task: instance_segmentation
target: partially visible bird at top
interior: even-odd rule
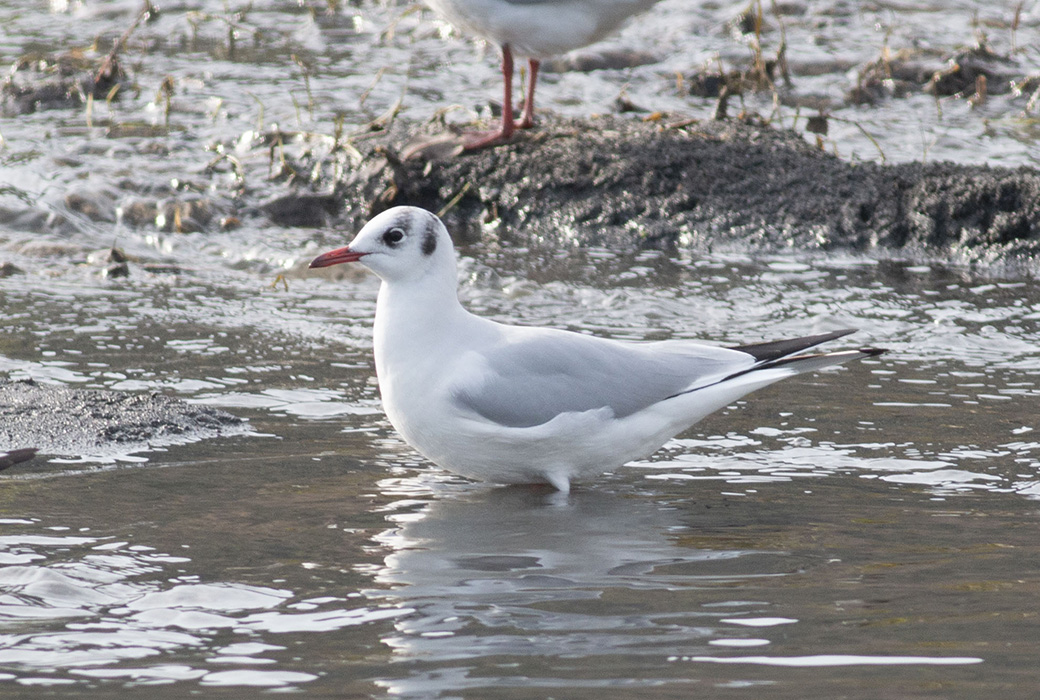
[[[659,0],[424,0],[432,9],[459,29],[474,34],[499,45],[501,49],[504,90],[501,124],[497,130],[467,135],[463,145],[465,151],[509,143],[517,128],[526,129],[534,126],[535,90],[541,61],[597,42],[616,30],[630,17],[654,5]],[[529,61],[528,85],[520,118],[516,120],[512,105],[513,53],[527,57]]]

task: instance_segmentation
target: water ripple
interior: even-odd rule
[[[0,646],[0,666],[11,672],[5,676],[31,686],[39,681],[32,673],[46,670],[54,683],[73,682],[77,679],[116,680],[136,685],[175,682],[195,682],[205,686],[292,687],[319,678],[316,674],[273,669],[286,646],[258,641],[271,635],[324,633],[408,614],[408,608],[340,607],[341,598],[313,598],[294,603],[296,595],[292,590],[230,582],[200,583],[183,571],[192,564],[190,557],[174,556],[143,546],[96,536],[47,536],[27,533],[0,535],[0,554],[21,563],[0,568]],[[160,659],[172,653],[197,660],[194,664],[141,663],[148,659]],[[293,610],[293,605],[313,609],[310,613]]]

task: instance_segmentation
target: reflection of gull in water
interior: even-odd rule
[[[568,497],[524,488],[504,488],[439,498],[417,514],[402,515],[400,528],[385,533],[382,541],[393,549],[376,579],[392,586],[391,590],[370,592],[371,596],[394,601],[417,612],[396,621],[397,635],[383,640],[403,656],[428,661],[510,655],[572,655],[581,657],[624,654],[659,653],[661,648],[704,652],[721,612],[700,609],[703,599],[697,589],[752,577],[782,575],[793,568],[787,555],[749,550],[712,550],[687,548],[676,542],[686,531],[675,508],[608,493],[584,492]]]
[[[640,494],[629,497],[601,490],[565,496],[522,488],[459,491],[424,474],[416,479],[384,480],[382,490],[400,496],[388,509],[397,527],[378,538],[391,550],[373,577],[388,589],[365,592],[375,607],[394,605],[410,612],[393,620],[394,630],[380,639],[394,650],[396,672],[375,681],[395,697],[447,697],[509,687],[570,689],[658,687],[676,682],[676,674],[662,670],[662,660],[707,668],[709,664],[820,667],[843,665],[960,665],[978,663],[977,657],[860,653],[857,634],[839,646],[821,645],[812,617],[833,591],[831,561],[806,553],[770,552],[775,545],[732,548],[733,537],[754,538],[756,532],[776,543],[777,527],[727,528],[716,550],[709,534],[685,524],[696,520],[691,501],[654,502]],[[795,541],[803,523],[780,528],[782,541]],[[775,653],[740,654],[745,647],[758,647]],[[418,487],[423,484],[435,491],[435,499]],[[824,626],[833,624],[834,616],[826,613]],[[799,608],[811,619],[802,622]]]

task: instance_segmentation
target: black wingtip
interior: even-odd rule
[[[889,349],[881,348],[866,347],[862,348],[859,348],[858,351],[870,357],[875,357],[887,353]]]
[[[842,329],[836,331],[816,335],[770,342],[732,347],[731,349],[747,353],[753,356],[760,363],[772,362],[795,354],[824,343],[855,333],[858,329]]]
[[[38,451],[38,448],[22,448],[0,453],[0,472],[17,464],[28,461],[35,457]]]

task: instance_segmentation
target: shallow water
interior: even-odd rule
[[[78,463],[39,460],[8,472],[3,479],[0,668],[5,681],[87,696],[125,686],[168,684],[170,693],[222,685],[246,698],[257,688],[295,688],[308,694],[422,697],[521,697],[536,692],[582,698],[604,692],[662,698],[697,690],[736,697],[758,687],[776,697],[1026,696],[1035,683],[1036,529],[1040,491],[1035,323],[1040,314],[1040,290],[1032,279],[975,278],[960,269],[870,259],[725,257],[677,260],[658,254],[571,253],[541,275],[525,273],[532,254],[476,247],[463,257],[463,297],[479,312],[536,324],[568,319],[568,327],[620,337],[691,337],[738,343],[849,326],[864,329],[853,342],[891,347],[887,356],[769,387],[694,427],[653,457],[585,485],[570,496],[469,483],[428,467],[397,439],[377,407],[368,336],[375,280],[302,278],[272,290],[266,272],[210,269],[208,278],[156,276],[102,284],[90,277],[47,280],[40,271],[0,280],[0,304],[7,311],[2,365],[11,376],[133,390],[158,389],[249,416],[254,434]]]
[[[888,347],[889,355],[769,387],[696,426],[655,455],[560,496],[544,491],[473,484],[430,468],[393,434],[380,409],[369,353],[375,279],[339,269],[326,276],[306,276],[300,266],[350,234],[256,225],[248,220],[231,232],[176,235],[70,212],[69,191],[121,204],[142,191],[235,196],[225,174],[205,170],[216,144],[237,144],[245,131],[276,122],[328,134],[336,111],[356,126],[384,112],[403,92],[410,117],[424,118],[448,98],[474,105],[497,93],[494,59],[390,3],[335,14],[257,2],[239,18],[238,56],[228,57],[223,3],[187,22],[188,4],[165,4],[162,18],[140,30],[134,65],[142,93],[83,114],[65,110],[0,121],[5,206],[41,202],[64,223],[4,216],[0,256],[26,273],[0,279],[0,372],[11,377],[138,392],[157,390],[247,416],[253,433],[145,451],[39,458],[0,477],[0,681],[3,694],[100,697],[145,685],[156,698],[198,691],[247,698],[264,688],[333,697],[690,697],[1031,697],[1035,694],[1040,476],[1038,405],[1040,288],[1034,278],[920,262],[868,258],[503,250],[490,243],[463,250],[462,296],[471,309],[493,317],[635,339],[692,338],[736,344],[858,326],[850,343]],[[667,72],[747,51],[724,27],[744,4],[669,1],[609,43],[630,48],[652,34],[670,58],[634,70],[549,75],[542,104],[567,114],[606,109],[624,84],[635,101],[706,116],[712,103],[675,95]],[[941,22],[943,47],[971,39],[971,3],[852,7],[836,2],[786,23],[791,48],[871,61],[883,42],[920,40]],[[1037,163],[1029,140],[981,137],[979,115],[951,101],[940,123],[910,100],[865,113],[911,127],[882,131],[889,160],[918,158],[917,118],[939,135],[929,157]],[[4,4],[0,57],[123,29],[138,3],[55,4],[47,22],[15,3]],[[178,76],[170,134],[120,138],[105,130],[117,121],[165,122],[152,98],[166,74]],[[98,254],[115,239],[128,254],[169,266],[150,272],[133,260],[129,278],[107,279]],[[241,150],[251,201],[278,187],[267,179],[268,161]],[[873,147],[853,128],[831,135],[840,153],[873,159]],[[1017,41],[1035,53],[1039,14],[1027,7]],[[833,71],[818,90],[840,95],[849,81]],[[309,79],[314,111],[294,52],[318,66]],[[980,9],[983,23],[1010,16],[1011,8]],[[395,37],[377,37],[397,17]]]

